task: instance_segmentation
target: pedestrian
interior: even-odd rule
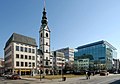
[[[95,75],[95,71],[93,71],[93,77]]]
[[[90,79],[91,72],[89,70],[87,74],[88,78],[86,79]]]
[[[86,79],[88,79],[88,71],[86,71]]]

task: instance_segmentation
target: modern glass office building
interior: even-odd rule
[[[94,61],[94,65],[96,69],[101,69],[112,70],[113,66],[112,62],[114,61],[112,60],[117,58],[117,55],[116,48],[111,45],[111,44],[106,41],[102,41],[104,40],[100,41],[89,44],[81,46],[80,46],[76,48],[78,51],[74,53],[75,57],[75,59],[76,61],[79,57],[85,55],[83,56],[87,55],[91,55],[92,56]]]

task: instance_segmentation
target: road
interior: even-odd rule
[[[51,80],[42,79],[42,81],[41,81],[38,79],[30,78],[26,78],[19,80],[11,80],[5,79],[1,77],[0,78],[0,84],[120,84],[120,74],[112,74],[108,76],[98,76],[100,75],[91,76],[91,79],[87,80],[85,77],[71,78],[67,78],[67,80],[65,81],[61,81],[61,79],[57,79]]]

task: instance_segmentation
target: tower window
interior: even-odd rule
[[[48,45],[47,41],[46,44],[47,45]]]
[[[46,33],[46,37],[48,37],[48,33]]]
[[[48,65],[48,61],[46,61],[46,65]]]
[[[41,37],[43,37],[42,34],[41,32]]]
[[[48,50],[45,51],[48,52]]]

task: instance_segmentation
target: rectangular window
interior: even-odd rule
[[[22,63],[21,61],[21,67],[25,66],[24,65],[23,61]]]
[[[48,62],[46,60],[46,65],[48,65]]]
[[[19,58],[19,54],[16,54],[16,58]]]
[[[35,53],[35,49],[32,49],[32,53]]]
[[[21,59],[25,58],[23,56],[23,55],[21,55]]]
[[[29,53],[31,53],[31,48],[29,48]]]
[[[16,46],[16,51],[19,51],[19,46]]]
[[[35,60],[35,56],[32,56],[32,60]]]
[[[25,48],[25,52],[27,52],[27,48]]]
[[[31,56],[29,56],[30,61],[31,60]]]
[[[26,63],[25,61],[25,67],[29,66],[28,65],[27,61]]]
[[[19,66],[19,62],[17,60],[16,65],[17,66]]]
[[[48,57],[46,57],[46,60],[48,60]]]
[[[32,66],[35,67],[35,63],[33,61]]]
[[[29,67],[31,67],[31,62],[29,62]]]
[[[23,47],[21,47],[21,51],[23,52]]]
[[[25,59],[27,59],[27,55],[25,55]]]

